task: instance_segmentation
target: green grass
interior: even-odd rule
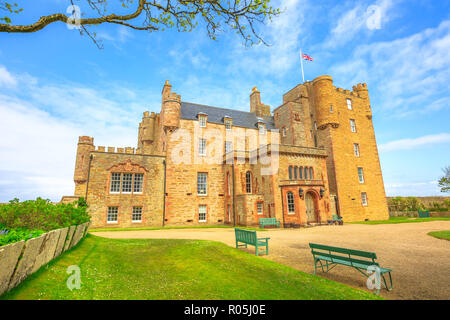
[[[352,222],[349,223],[353,224],[366,224],[370,225],[387,224],[409,223],[427,222],[434,221],[450,221],[450,217],[436,217],[422,218],[400,217],[390,217],[389,220],[378,220],[370,221]]]
[[[88,235],[79,245],[42,268],[17,287],[3,295],[0,299],[175,299],[203,299],[207,300],[224,299],[247,299],[252,300],[267,299],[382,299],[373,293],[356,289],[349,286],[311,275],[228,246],[218,242],[195,240],[137,239],[124,240],[120,239],[109,239]],[[78,265],[81,270],[81,289],[71,291],[65,286],[69,275],[65,272],[70,265]]]
[[[150,230],[154,230],[177,229],[194,229],[217,228],[236,228],[232,226],[222,225],[203,225],[201,226],[180,226],[158,227],[147,227],[125,228],[103,228],[89,229],[89,232],[95,232],[116,231],[131,231]],[[267,229],[263,229],[248,227],[238,227],[238,228],[247,230],[258,231],[267,231]]]
[[[428,235],[432,236],[439,239],[450,240],[450,230],[444,230],[446,231],[441,231],[429,232]]]

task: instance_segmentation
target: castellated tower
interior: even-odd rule
[[[368,90],[366,84],[357,84],[352,91],[334,87],[332,76],[319,76],[309,85],[313,94],[312,100],[319,143],[325,147],[328,153],[327,166],[329,180],[330,194],[334,197],[337,211],[346,221],[361,221],[366,219],[375,220],[388,218],[388,210],[372,119]]]
[[[145,111],[143,114],[142,122],[139,123],[138,140],[138,150],[144,154],[152,154],[155,150],[155,146],[154,141],[156,140],[156,136],[155,131],[157,130],[156,126],[157,120],[158,122],[157,115],[153,112],[149,113],[149,111]]]
[[[80,136],[79,138],[76,157],[75,171],[74,173],[75,191],[74,196],[85,197],[86,189],[86,185],[88,177],[89,166],[90,156],[90,152],[95,150],[94,141],[93,137],[85,136]]]
[[[173,131],[180,127],[180,118],[181,100],[181,96],[171,92],[171,86],[167,80],[163,88],[162,95],[161,120],[164,131]]]

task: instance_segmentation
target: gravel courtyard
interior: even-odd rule
[[[380,295],[388,299],[450,299],[450,241],[437,239],[428,235],[429,231],[450,230],[450,221],[433,221],[434,222],[372,225],[365,225],[347,224],[343,226],[325,226],[297,229],[274,229],[264,232],[258,232],[258,237],[270,237],[269,244],[269,255],[261,257],[288,265],[296,269],[309,273],[314,271],[313,259],[308,244],[310,242],[375,252],[381,266],[393,269],[392,275],[394,287],[393,291],[389,292],[383,289]],[[212,229],[177,229],[138,231],[95,232],[94,235],[111,238],[143,238],[194,239],[219,241],[231,246],[235,247],[234,229],[210,228]],[[317,272],[319,276],[347,284],[353,287],[367,290],[366,285],[366,278],[356,270],[342,266],[337,266],[328,273]],[[241,249],[253,254],[254,248],[249,245],[249,249]]]

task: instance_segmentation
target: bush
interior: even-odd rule
[[[420,209],[424,209],[425,207],[421,201],[418,198],[414,197],[395,197],[391,199],[390,199],[388,204],[390,212],[391,211],[398,211],[402,212],[407,211],[416,211]]]
[[[17,198],[4,205],[0,205],[0,228],[3,232],[2,235],[0,231],[0,245],[30,238],[29,236],[34,237],[51,230],[67,227],[84,223],[89,221],[90,217],[87,211],[87,205],[84,199],[80,198],[77,202],[66,204],[62,203],[54,204],[47,199],[37,198],[36,200],[32,200],[21,202]]]

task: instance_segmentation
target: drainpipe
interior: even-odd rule
[[[284,201],[283,190],[283,186],[279,186],[281,187],[281,194],[282,206],[281,210],[282,209],[283,225],[283,229],[285,226],[285,222],[284,207]]]
[[[236,224],[236,214],[235,197],[236,199],[235,190],[235,180],[234,163],[234,156],[233,158],[232,167],[232,171],[233,189],[233,225],[235,228]]]
[[[91,163],[93,159],[93,155],[91,153],[90,156],[88,169],[88,173],[86,189],[85,198],[86,203],[87,203],[88,191],[88,187],[90,176]]]
[[[165,207],[166,189],[166,160],[163,160],[164,170],[164,182],[163,199],[163,216],[162,225],[164,228],[165,222]]]

